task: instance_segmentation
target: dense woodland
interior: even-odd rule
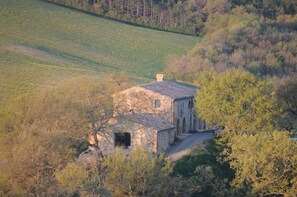
[[[130,80],[127,73],[111,74],[105,79],[86,77],[78,77],[35,93],[23,95],[8,103],[5,109],[0,112],[0,195],[7,196],[184,196],[297,196],[297,143],[290,138],[297,133],[297,68],[296,1],[292,0],[283,1],[255,0],[229,1],[225,0],[157,1],[55,1],[55,2],[131,22],[158,28],[186,33],[203,35],[202,40],[184,56],[169,58],[165,72],[173,78],[194,83],[199,87],[199,93],[196,98],[197,115],[204,119],[210,128],[215,127],[225,128],[215,138],[199,145],[188,155],[175,163],[168,161],[162,154],[152,158],[147,151],[141,148],[134,150],[128,158],[119,150],[115,150],[114,154],[107,158],[99,156],[92,165],[76,162],[79,155],[86,147],[91,125],[91,135],[96,135],[116,110],[112,103],[112,94],[130,86]],[[95,123],[101,126],[94,128]]]
[[[296,5],[296,1],[292,0],[271,1],[267,0],[251,1],[246,0],[242,1],[232,0],[217,0],[213,1],[203,0],[48,0],[48,1],[57,3],[96,14],[101,15],[139,25],[170,31],[196,35],[202,35],[204,29],[205,23],[210,16],[217,13],[222,14],[227,13],[234,7],[242,5],[247,7],[248,11],[268,18],[275,21],[280,14],[289,15],[293,15],[297,13]]]

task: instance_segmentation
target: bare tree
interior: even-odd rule
[[[113,95],[124,88],[128,87],[128,82],[129,78],[126,73],[122,72],[118,74],[112,73],[108,75],[107,80],[99,82],[96,84],[92,83],[85,84],[85,88],[84,97],[82,101],[85,107],[85,113],[88,121],[90,121],[89,127],[91,128],[90,137],[92,139],[89,143],[89,147],[90,147],[98,151],[99,155],[103,158],[103,154],[99,144],[98,135],[108,135],[108,126],[111,119],[115,117],[116,114],[118,114],[118,105],[115,105],[113,99]]]

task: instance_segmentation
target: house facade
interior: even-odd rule
[[[194,100],[196,93],[196,89],[191,88],[169,81],[163,81],[163,75],[157,74],[157,81],[150,83],[130,88],[114,95],[114,102],[118,112],[118,115],[110,121],[108,134],[98,134],[99,144],[102,151],[107,152],[117,146],[129,150],[136,146],[141,145],[147,147],[154,153],[158,153],[167,149],[174,142],[175,138],[183,135],[192,131],[197,131],[205,129],[205,122],[199,119],[196,115]]]

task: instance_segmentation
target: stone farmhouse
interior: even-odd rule
[[[197,131],[205,129],[205,122],[196,116],[194,104],[194,98],[196,94],[196,90],[170,81],[163,81],[163,75],[157,73],[157,81],[147,84],[136,86],[118,93],[119,94],[114,95],[114,102],[118,109],[116,117],[109,121],[109,130],[98,135],[99,145],[103,153],[106,154],[115,147],[122,147],[128,151],[134,147],[141,145],[147,147],[154,153],[158,153],[167,150],[170,145],[173,144],[175,139],[192,131]]]

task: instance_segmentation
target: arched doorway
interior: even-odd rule
[[[184,117],[183,119],[182,132],[182,133],[186,133],[186,121]]]
[[[180,121],[178,118],[176,127],[177,131],[177,135],[180,135],[181,134],[181,130]]]
[[[194,115],[193,128],[194,132],[195,131],[197,130],[197,126],[195,125],[197,124],[196,120],[197,122],[196,115]]]

